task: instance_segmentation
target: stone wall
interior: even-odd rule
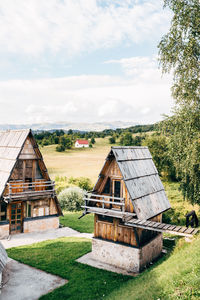
[[[28,218],[24,220],[24,228],[23,232],[26,233],[43,231],[51,229],[55,229],[59,227],[59,217],[57,216],[47,216],[49,217],[44,217],[38,218],[40,217],[33,219],[35,218],[28,219]]]
[[[141,248],[140,257],[140,270],[141,270],[147,265],[154,260],[161,254],[163,245],[163,238],[162,234],[159,234],[150,242],[146,245]]]
[[[134,247],[121,244],[100,239],[93,238],[92,243],[92,253],[93,259],[112,265],[119,268],[124,269],[129,272],[133,272],[138,273],[148,264],[161,254],[162,248],[162,234],[160,234],[151,241],[146,245],[140,248],[136,248]]]
[[[4,239],[8,237],[9,235],[9,223],[5,223],[7,224],[0,224],[0,239]]]

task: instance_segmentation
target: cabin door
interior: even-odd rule
[[[22,202],[18,202],[16,203],[11,203],[10,206],[10,234],[22,233],[21,232],[23,231],[23,209]]]

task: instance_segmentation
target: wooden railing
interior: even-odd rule
[[[99,207],[103,209],[115,209],[113,208],[120,209],[123,213],[125,210],[125,199],[123,198],[111,196],[104,195],[92,194],[89,193],[84,195],[85,206],[82,207],[85,208],[87,211],[87,207],[88,208],[95,206],[90,204],[93,202],[96,203],[96,207]]]
[[[44,194],[48,194],[50,193],[55,194],[55,182],[53,181],[48,181],[38,180],[34,182],[25,182],[19,181],[11,182],[7,183],[6,192],[6,193],[4,198],[8,200],[13,200],[21,198],[34,196]]]

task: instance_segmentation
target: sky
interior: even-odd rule
[[[127,121],[142,124],[154,123],[162,119],[164,114],[169,114],[173,103],[170,90],[172,80],[170,75],[163,75],[158,65],[158,50],[157,45],[170,26],[171,14],[167,9],[163,9],[163,0],[37,0],[10,0],[0,2],[0,124],[25,124],[51,122],[98,122]]]

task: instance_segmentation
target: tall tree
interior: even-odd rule
[[[164,73],[173,71],[173,76],[172,95],[175,100],[175,106],[173,112],[173,116],[165,119],[164,125],[165,133],[169,138],[169,152],[177,171],[177,175],[181,180],[181,188],[185,196],[193,202],[200,203],[200,114],[200,4],[199,0],[164,0],[164,6],[170,8],[173,14],[171,25],[168,33],[164,35],[158,47],[160,64]]]

